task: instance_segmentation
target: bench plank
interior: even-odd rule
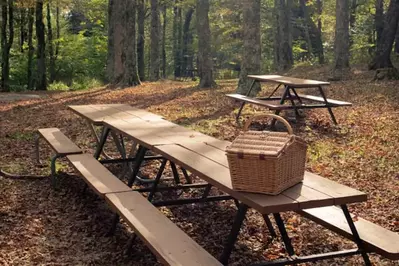
[[[270,101],[261,100],[259,99],[253,98],[239,94],[226,94],[226,96],[237,100],[246,102],[262,106],[266,107],[272,110],[282,110],[291,109],[293,108],[289,105],[274,104],[270,103]]]
[[[311,95],[299,94],[298,95],[301,99],[305,99],[309,100],[314,101],[325,103],[324,99],[321,97]],[[330,104],[338,106],[352,106],[352,103],[348,102],[340,101],[339,100],[327,99],[327,102]]]
[[[80,174],[85,181],[100,197],[104,197],[108,193],[123,192],[132,190],[127,185],[113,175],[112,173],[90,154],[80,154],[76,155],[70,155],[66,157],[73,166]]]
[[[364,242],[366,250],[370,252],[374,252],[383,256],[389,259],[395,260],[399,260],[399,234],[390,231],[384,228],[359,217],[353,218],[356,227],[361,238]],[[353,237],[342,210],[338,207],[330,206],[331,207],[326,207],[303,210],[297,212],[300,214],[307,218],[308,218],[345,237],[353,240]]]
[[[54,149],[57,154],[64,156],[64,155],[73,154],[77,154],[82,153],[81,149],[67,137],[57,128],[45,128],[43,129],[39,129],[38,131],[39,133],[50,146]]]
[[[121,216],[134,230],[134,231],[146,244],[164,265],[199,266],[223,265],[213,257],[165,216],[146,199],[136,191],[129,192],[106,194],[106,200]]]

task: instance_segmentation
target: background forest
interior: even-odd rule
[[[387,72],[375,78],[397,78],[397,71],[393,67],[399,56],[399,0],[296,0],[221,0],[217,1],[173,0],[48,0],[2,0],[1,13],[1,91],[81,89],[107,83],[122,86],[136,85],[145,80],[156,80],[164,78],[201,78],[201,86],[212,86],[215,79],[227,79],[240,77],[244,81],[246,74],[267,73],[287,70],[296,65],[330,64],[332,71],[331,79],[343,79],[343,70],[353,64],[374,69],[388,68]]]

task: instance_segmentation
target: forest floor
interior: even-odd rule
[[[327,90],[330,98],[354,102],[353,107],[334,109],[339,126],[332,125],[327,111],[318,109],[306,112],[306,118],[294,125],[295,133],[305,138],[309,144],[307,164],[308,170],[367,193],[370,200],[364,203],[350,205],[351,211],[357,215],[398,233],[399,230],[399,81],[372,82],[373,73],[359,70],[352,73],[349,80],[333,83]],[[111,224],[112,214],[105,203],[90,192],[82,194],[83,182],[64,161],[56,166],[60,172],[60,188],[57,192],[51,189],[49,179],[13,179],[0,177],[0,265],[157,265],[156,260],[141,241],[135,241],[132,251],[126,253],[125,248],[131,233],[127,225],[121,224],[113,237],[103,236]],[[0,169],[13,173],[48,176],[50,151],[42,144],[41,155],[46,167],[37,167],[34,158],[34,133],[38,128],[57,127],[87,152],[93,152],[95,145],[86,122],[66,109],[68,104],[125,103],[162,115],[170,121],[192,128],[221,139],[232,140],[239,132],[234,119],[238,105],[223,95],[235,91],[237,80],[221,81],[216,89],[196,89],[194,82],[165,81],[153,83],[145,83],[140,87],[115,90],[104,88],[73,92],[55,92],[39,93],[41,98],[0,103]],[[234,218],[236,209],[232,201],[166,208],[160,209],[181,228],[213,255],[218,257]],[[250,210],[231,258],[231,265],[244,265],[261,260],[275,259],[285,255],[280,239],[271,240],[259,214]],[[285,213],[284,218],[298,254],[307,254],[353,247],[352,243],[293,213]],[[328,72],[323,69],[301,68],[287,74],[292,76],[326,80]],[[320,262],[315,265],[362,265],[361,257],[353,257]],[[261,108],[248,106],[244,110],[243,121],[252,114],[266,112]],[[371,259],[375,265],[399,265],[372,254]],[[145,171],[153,174],[155,165],[149,165]],[[270,92],[274,86],[264,85],[264,93]],[[121,170],[116,167],[111,171]]]

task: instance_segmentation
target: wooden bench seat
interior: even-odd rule
[[[272,110],[281,110],[292,109],[292,107],[288,105],[284,105],[272,103],[269,101],[259,99],[246,96],[239,94],[227,94],[226,96],[237,100],[254,104],[266,107]]]
[[[395,233],[361,218],[355,217],[353,219],[361,239],[362,239],[368,252],[374,252],[382,256],[392,260],[399,260],[399,234]],[[309,209],[298,211],[298,213],[311,220],[349,239],[353,240],[353,237],[342,210],[338,207],[330,206],[332,207],[325,207]]]
[[[77,154],[81,154],[82,150],[67,137],[57,128],[44,128],[42,129],[38,129],[38,134],[35,140],[36,159],[38,164],[40,164],[39,143],[41,137],[46,141],[55,152],[55,156],[52,157],[50,166],[51,170],[51,180],[53,188],[56,188],[56,160],[61,157],[68,155]]]
[[[75,144],[67,137],[57,128],[46,128],[42,129],[39,129],[38,132],[40,135],[51,147],[58,155],[63,156],[71,154],[77,154],[82,153],[81,149]]]
[[[106,200],[123,219],[133,228],[135,233],[141,238],[163,264],[167,265],[198,266],[223,265],[218,261],[179,228],[138,192],[134,191],[128,192],[106,194]]]
[[[319,102],[324,103],[324,99],[321,97],[311,95],[299,94],[297,95],[302,99],[304,99]],[[340,101],[339,100],[327,99],[327,102],[331,105],[333,105],[330,107],[339,106],[352,106],[352,103],[348,102]]]
[[[70,155],[66,157],[72,165],[79,173],[84,180],[100,197],[104,197],[107,193],[114,193],[118,192],[131,191],[131,189],[124,183],[116,177],[104,166],[90,154],[79,154],[77,155]]]

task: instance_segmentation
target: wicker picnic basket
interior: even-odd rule
[[[307,145],[302,139],[294,135],[292,128],[286,120],[276,115],[269,114],[251,117],[244,126],[244,132],[240,134],[226,150],[231,176],[233,189],[240,191],[277,195],[286,189],[302,181],[304,176]],[[282,122],[288,130],[288,132],[254,131],[248,131],[249,126],[253,120],[266,117],[270,117]]]

